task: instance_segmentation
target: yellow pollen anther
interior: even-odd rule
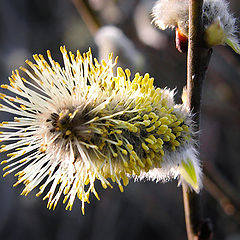
[[[143,168],[145,167],[145,165],[139,158],[137,162],[140,167]]]
[[[3,84],[2,83],[1,88],[8,89],[9,86],[5,84]]]
[[[3,168],[3,172],[4,171],[10,167],[8,166],[7,166]]]
[[[133,150],[133,145],[129,144],[127,144],[127,148],[131,151]]]
[[[124,155],[127,155],[129,153],[124,149],[121,150]]]
[[[151,121],[149,120],[144,120],[143,122],[145,126],[149,126],[151,123]]]
[[[147,156],[146,161],[149,166],[152,166],[153,164],[150,158],[148,157]]]
[[[118,141],[116,145],[119,146],[123,145],[123,141],[119,140]]]
[[[65,133],[65,135],[69,136],[69,134],[70,136],[72,132],[71,131],[71,130],[67,130]]]
[[[183,130],[186,132],[190,131],[189,130],[189,127],[186,125],[182,125]]]
[[[157,133],[158,134],[163,134],[167,131],[168,127],[167,125],[162,125],[158,128]]]
[[[164,142],[163,141],[161,138],[158,138],[157,141],[160,145],[163,145]]]
[[[0,99],[4,99],[6,96],[6,94],[0,93]]]
[[[144,120],[148,120],[149,118],[149,117],[146,113],[143,117]]]
[[[182,122],[183,121],[179,121],[179,120],[171,124],[171,127],[175,127],[179,126]]]
[[[149,150],[148,146],[144,143],[142,143],[142,147],[147,153]]]
[[[180,146],[180,143],[176,140],[171,141],[172,144],[177,147],[178,146]]]
[[[161,149],[160,152],[163,157],[165,153],[164,154],[164,150]]]
[[[150,138],[145,138],[145,141],[149,143],[150,144],[154,144],[156,142],[154,141]]]
[[[169,121],[167,117],[163,117],[158,120],[163,124],[168,125]]]
[[[9,171],[4,174],[3,173],[3,177],[7,176],[10,172]]]
[[[26,110],[26,106],[24,105],[20,105],[20,106],[22,110]]]
[[[151,132],[151,131],[155,130],[155,126],[154,125],[146,129],[147,132]]]
[[[181,127],[174,127],[173,130],[175,132],[179,132],[183,131],[183,128]]]

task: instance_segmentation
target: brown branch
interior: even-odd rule
[[[240,223],[240,213],[238,204],[234,203],[233,199],[230,198],[218,185],[218,184],[213,181],[205,175],[204,178],[204,187],[213,198],[217,201],[218,201],[223,210],[225,214],[231,217],[236,221],[239,226]]]
[[[187,106],[190,112],[190,109],[194,115],[194,119],[196,126],[196,131],[200,130],[199,129],[200,114],[201,104],[201,99],[202,85],[205,75],[210,59],[212,51],[211,49],[206,49],[204,46],[203,32],[202,21],[202,8],[203,0],[189,0],[189,27],[188,50],[187,73]],[[211,227],[208,221],[203,221],[202,215],[202,211],[200,201],[200,196],[194,192],[190,191],[186,185],[183,185],[183,195],[185,215],[186,225],[188,240],[206,240],[211,238]]]
[[[100,27],[100,25],[99,21],[96,17],[93,11],[87,3],[86,0],[72,0],[73,3],[83,20],[88,28],[88,29],[92,35],[93,36],[95,36],[96,33]]]
[[[203,181],[204,187],[208,192],[211,195],[217,200],[224,211],[228,216],[231,216],[240,226],[240,193],[234,187],[221,173],[213,164],[209,163],[204,165],[204,176]]]

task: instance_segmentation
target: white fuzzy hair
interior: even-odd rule
[[[179,19],[188,19],[188,17],[186,11],[188,8],[188,1],[184,0],[177,1],[175,0],[158,0],[152,10],[153,21],[160,29],[164,30],[168,28],[174,28],[178,25]]]
[[[164,30],[167,28],[172,28],[179,27],[181,32],[188,36],[188,30],[189,0],[158,0],[153,8],[152,14],[153,18],[153,21],[160,29]],[[216,21],[219,21],[221,27],[223,28],[226,35],[229,39],[236,41],[236,31],[237,33],[236,24],[236,20],[233,16],[229,11],[229,4],[224,0],[204,0],[203,5],[203,24],[205,29],[209,27],[209,26]]]

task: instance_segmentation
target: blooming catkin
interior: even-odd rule
[[[202,17],[204,32],[204,37],[206,45],[210,47],[217,45],[226,44],[230,46],[234,51],[240,54],[240,47],[238,37],[238,31],[237,22],[229,10],[228,3],[224,0],[203,0],[203,13]],[[153,8],[153,21],[160,29],[164,30],[168,28],[177,28],[177,31],[181,33],[181,35],[188,37],[189,19],[189,0],[158,0]]]
[[[3,102],[0,106],[0,110],[15,115],[14,120],[9,122],[2,122],[0,140],[5,144],[1,146],[1,152],[7,152],[8,159],[1,162],[6,165],[4,177],[10,173],[15,172],[18,179],[14,186],[23,183],[25,187],[21,194],[26,195],[36,187],[40,187],[37,196],[45,193],[44,199],[48,199],[48,208],[55,208],[60,197],[64,195],[63,203],[67,202],[66,209],[71,210],[76,196],[82,201],[82,210],[84,214],[84,203],[89,201],[90,191],[99,199],[94,186],[95,180],[99,179],[104,189],[108,186],[112,187],[111,181],[117,183],[121,192],[128,183],[130,177],[141,179],[145,178],[160,181],[164,181],[174,178],[178,178],[180,182],[186,181],[192,189],[198,192],[201,186],[201,171],[194,147],[192,120],[190,114],[185,110],[183,105],[176,105],[173,100],[174,92],[167,89],[155,88],[149,74],[141,76],[138,72],[132,80],[130,71],[118,67],[116,76],[113,75],[113,69],[116,63],[110,54],[108,61],[99,63],[92,56],[90,51],[81,55],[78,50],[76,56],[72,53],[66,51],[65,47],[61,47],[64,63],[63,69],[52,58],[49,51],[47,53],[50,64],[40,55],[34,55],[35,63],[26,61],[32,70],[20,67],[27,77],[21,77],[18,70],[13,72],[9,84],[0,86],[8,90],[9,95],[1,94],[1,98]]]

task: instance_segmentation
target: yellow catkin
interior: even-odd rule
[[[82,210],[84,214],[84,204],[89,202],[90,193],[94,194],[98,200],[99,198],[94,186],[96,180],[100,181],[103,188],[112,187],[111,181],[118,185],[120,192],[129,182],[129,175],[140,176],[155,168],[161,169],[167,161],[165,157],[184,148],[191,140],[191,129],[189,117],[175,105],[169,90],[153,87],[153,80],[148,73],[142,76],[137,72],[131,81],[131,73],[129,69],[124,70],[119,67],[115,76],[113,69],[116,63],[110,54],[108,60],[99,62],[93,58],[90,51],[84,54],[67,52],[65,47],[60,48],[64,61],[64,68],[52,59],[51,53],[47,50],[48,62],[44,59],[43,55],[33,55],[35,62],[26,61],[32,70],[21,68],[29,78],[22,78],[17,71],[13,72],[10,81],[10,86],[4,84],[0,87],[10,89],[14,87],[13,93],[19,92],[19,97],[13,98],[4,93],[0,94],[1,100],[16,106],[12,108],[13,113],[19,113],[20,117],[15,117],[14,121],[2,122],[0,127],[5,130],[1,132],[0,141],[9,141],[7,137],[20,140],[12,144],[4,143],[1,147],[1,152],[8,151],[9,160],[4,160],[0,164],[9,164],[2,169],[7,171],[4,176],[16,170],[18,179],[14,186],[22,183],[26,186],[21,194],[26,195],[34,188],[38,187],[39,177],[37,173],[41,172],[48,180],[42,182],[37,196],[44,194],[43,199],[48,201],[46,206],[50,209],[55,209],[61,194],[65,195],[63,202],[66,203],[66,209],[71,210],[76,195],[82,202]],[[28,90],[26,82],[38,86],[37,92],[33,95],[34,87]],[[15,128],[19,125],[19,130],[9,136],[7,128]],[[2,109],[11,112],[9,105],[1,104]],[[36,157],[31,157],[32,150],[36,150]],[[32,168],[27,168],[30,161]]]

